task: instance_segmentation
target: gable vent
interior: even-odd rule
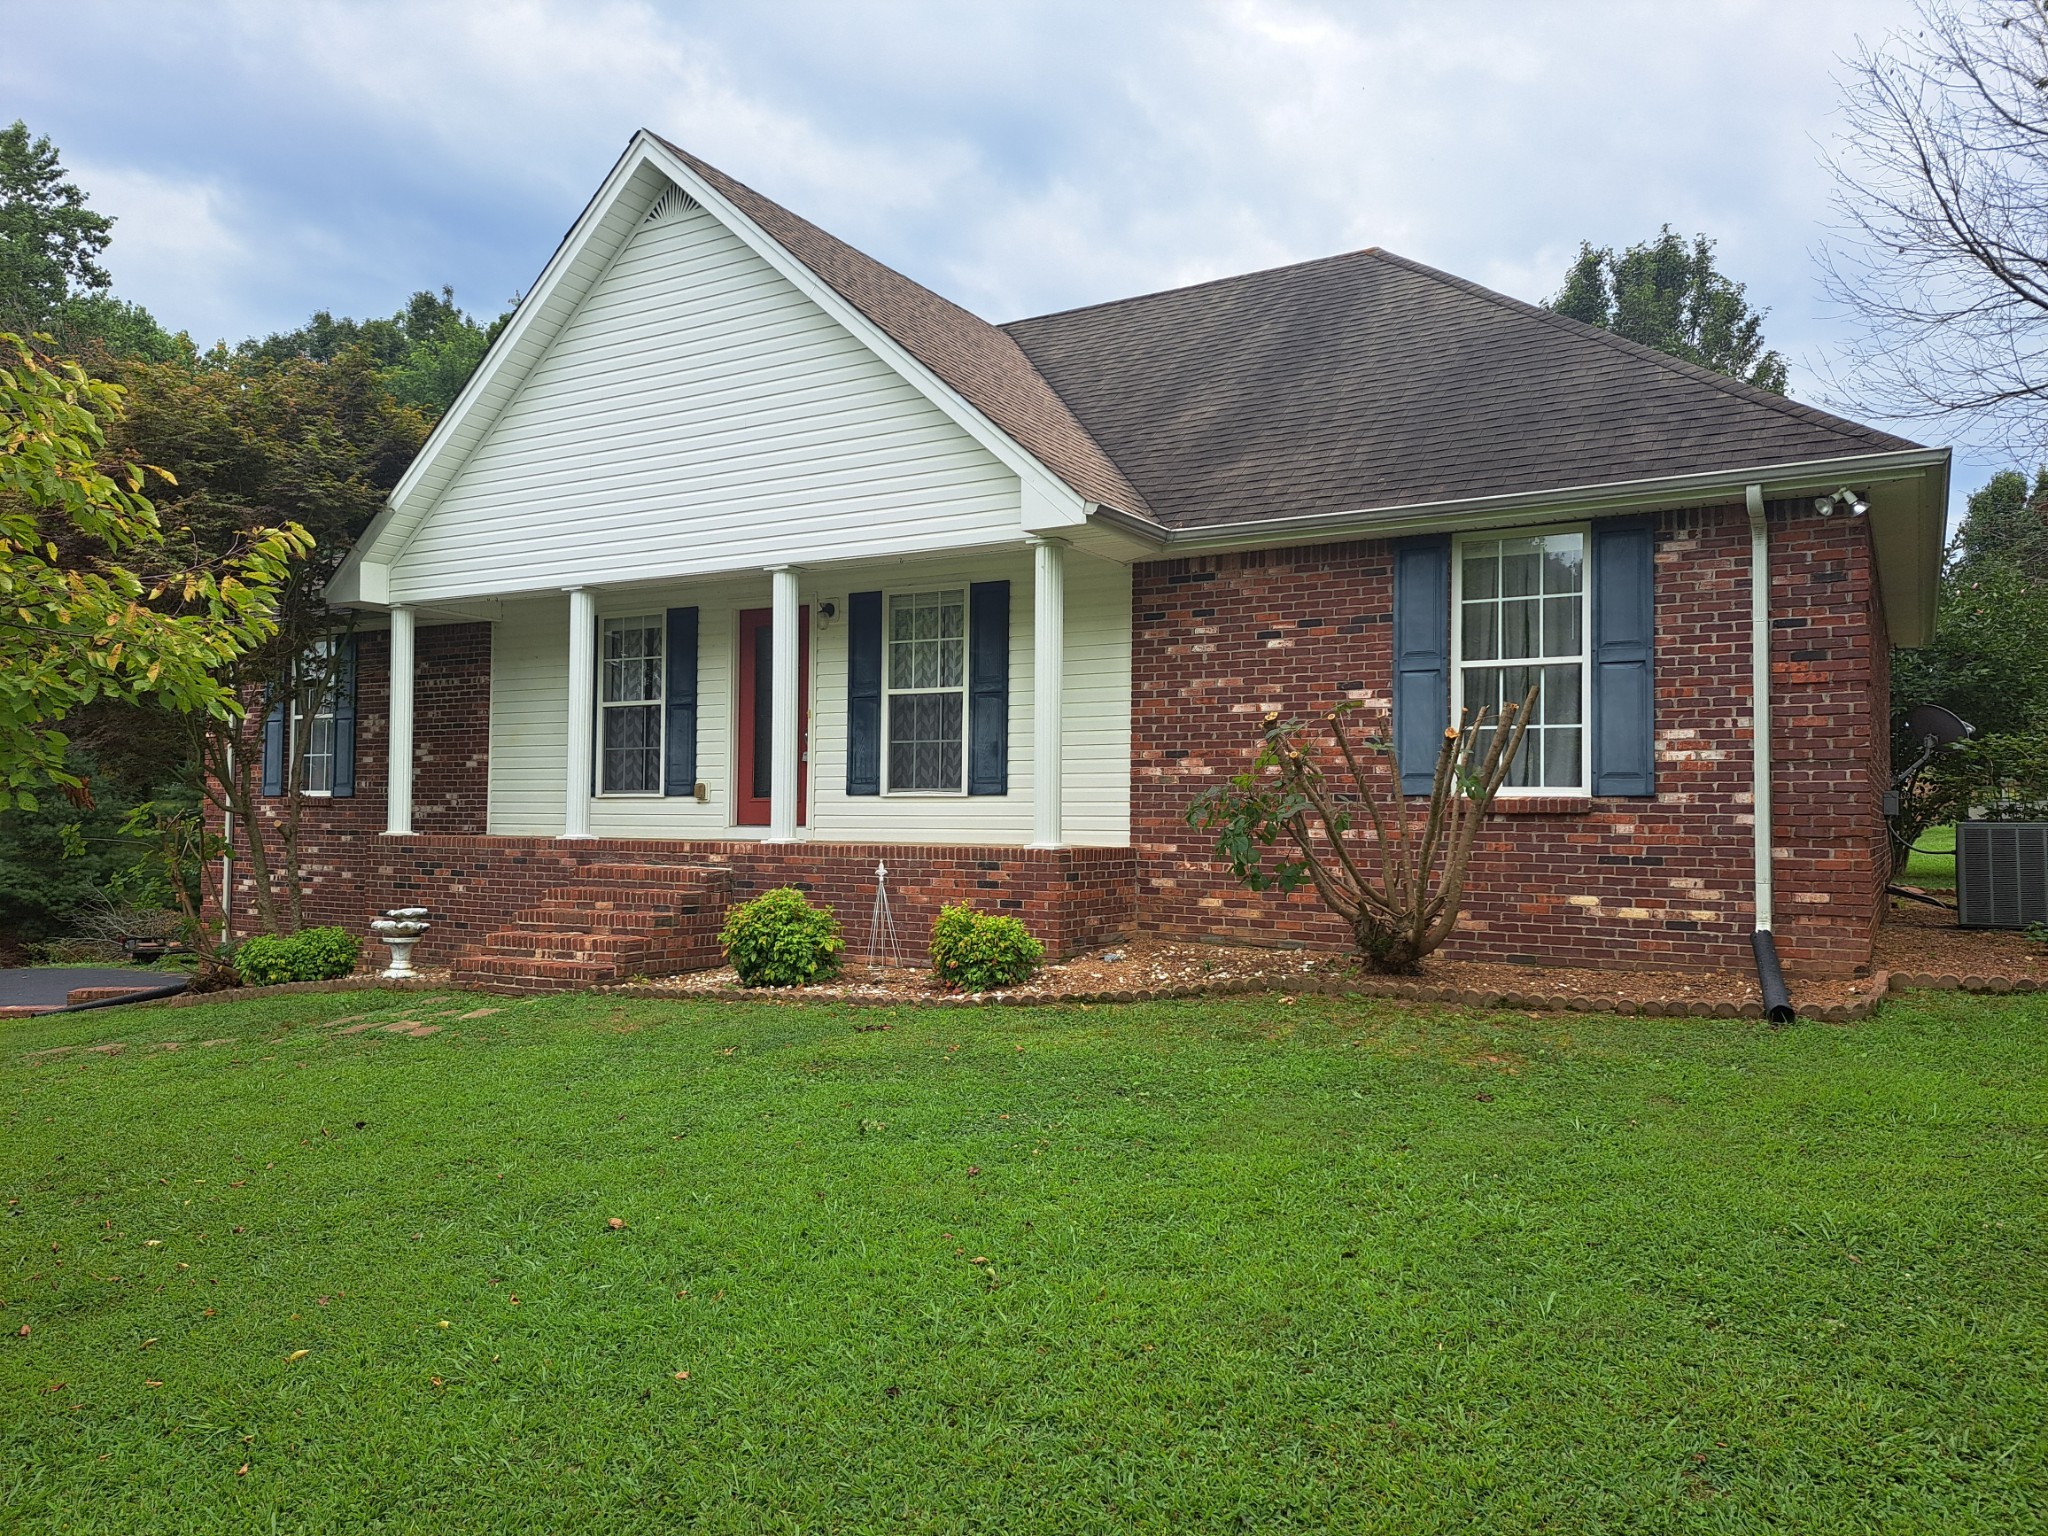
[[[698,210],[700,205],[685,192],[671,184],[658,196],[643,222],[651,224],[678,217]]]

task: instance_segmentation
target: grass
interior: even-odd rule
[[[1956,885],[1955,828],[1952,824],[1926,829],[1916,841],[1900,877],[1903,883],[1927,889],[1953,889]]]
[[[2048,1100],[2039,1061],[2048,1000],[1929,996],[1852,1027],[1460,1013],[1323,998],[949,1013],[579,998],[530,1001],[359,993],[47,1017],[10,1026],[1,1045],[0,1526],[9,1530],[234,1531],[2028,1531],[2048,1520]],[[428,1038],[322,1027],[354,1014],[441,1024]],[[122,1039],[121,1054],[28,1052]]]

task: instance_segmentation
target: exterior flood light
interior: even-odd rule
[[[1845,487],[1831,494],[1816,498],[1814,502],[1814,509],[1819,516],[1830,517],[1838,507],[1846,508],[1851,516],[1858,517],[1865,515],[1869,509],[1868,501]]]

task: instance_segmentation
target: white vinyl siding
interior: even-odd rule
[[[804,574],[801,597],[813,612],[808,837],[817,841],[1026,845],[1032,836],[1032,562],[1022,545],[964,560],[919,561]],[[963,590],[972,582],[1000,579],[1011,581],[1009,791],[1006,796],[846,796],[845,792],[847,593],[860,590]],[[1066,561],[1065,837],[1076,845],[1124,846],[1130,839],[1130,580],[1128,567],[1075,554]],[[508,602],[494,627],[489,832],[500,835],[555,835],[561,831],[567,695],[567,599]],[[763,574],[599,599],[601,615],[626,617],[686,604],[699,607],[698,777],[708,788],[707,804],[684,797],[597,798],[592,806],[592,832],[606,838],[755,838],[766,829],[734,826],[731,720],[737,683],[735,641],[738,612],[770,606],[769,579]],[[836,617],[816,623],[826,602],[836,605]]]
[[[1020,519],[1018,478],[711,216],[699,209],[640,227],[392,562],[391,599],[420,602],[631,578],[642,581],[778,563],[921,553],[1015,538]]]

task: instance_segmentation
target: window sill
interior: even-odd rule
[[[1593,808],[1593,802],[1590,796],[1568,794],[1549,796],[1497,796],[1490,807],[1490,814],[1509,815],[1589,815]]]

